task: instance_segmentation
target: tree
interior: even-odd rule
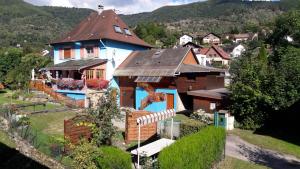
[[[244,56],[232,62],[230,71],[233,77],[231,86],[230,87],[231,93],[230,97],[231,103],[230,109],[243,128],[254,129],[263,126],[267,122],[270,124],[276,124],[276,119],[282,120],[282,114],[287,113],[286,110],[299,101],[300,97],[300,49],[298,45],[299,40],[298,38],[300,19],[300,12],[292,12],[281,16],[275,22],[276,27],[274,32],[267,41],[273,46],[272,51],[269,55],[264,45],[262,45],[259,50],[256,49],[250,50],[244,54]],[[292,35],[295,37],[295,41],[291,43],[285,40],[285,35]],[[284,25],[289,25],[295,29],[293,29]],[[296,117],[298,115],[292,114]]]
[[[93,130],[93,140],[98,146],[103,145],[111,145],[111,141],[112,137],[115,133],[116,130],[112,122],[113,119],[119,119],[121,115],[120,116],[120,112],[116,99],[118,94],[117,93],[116,89],[108,89],[106,93],[100,99],[96,107],[96,109],[91,109],[90,112],[94,120],[95,126]]]

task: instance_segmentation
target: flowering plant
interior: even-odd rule
[[[99,90],[106,89],[108,87],[109,81],[105,80],[94,79],[90,79],[86,81],[87,85],[87,87],[92,89]]]

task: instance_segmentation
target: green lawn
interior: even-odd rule
[[[0,91],[0,105],[7,103],[13,103],[18,104],[27,103],[27,102],[19,100],[13,99],[11,98],[12,94],[12,91],[8,90],[4,90]]]
[[[195,124],[195,123],[199,124],[203,124],[203,123],[197,120],[192,119],[187,116],[183,114],[177,114],[174,118],[175,121],[181,121],[182,123],[191,124]]]
[[[31,115],[29,116],[32,128],[37,135],[37,139],[40,146],[38,148],[39,150],[48,155],[50,155],[50,151],[51,139],[53,137],[59,138],[63,138],[64,125],[64,121],[65,119],[69,119],[75,116],[77,114],[73,112],[57,112],[55,113],[51,113],[37,114]]]
[[[51,110],[63,107],[61,105],[51,104],[52,103],[47,103],[46,106],[42,105],[38,105],[34,107],[34,106],[25,107],[24,110],[27,111],[40,111],[47,110]]]
[[[268,167],[263,166],[241,160],[234,158],[226,156],[224,160],[218,164],[217,169],[268,169]]]
[[[240,137],[244,140],[255,145],[265,148],[277,151],[282,153],[289,154],[293,155],[299,158],[300,158],[300,146],[275,138],[274,138],[270,136],[256,134],[252,131],[247,130],[235,129],[234,130],[230,132]]]
[[[1,130],[0,131],[0,141],[1,143],[6,145],[11,148],[15,148],[16,146],[14,142],[10,139],[7,133]]]

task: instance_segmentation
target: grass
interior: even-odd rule
[[[183,114],[178,114],[174,117],[174,121],[181,121],[183,123],[189,124],[193,124],[197,123],[202,124],[200,121],[192,119],[187,116]]]
[[[0,105],[7,103],[13,103],[18,104],[27,103],[27,102],[19,100],[13,99],[11,98],[12,94],[12,91],[10,90],[4,90],[0,91]]]
[[[9,137],[7,133],[1,130],[0,131],[0,141],[1,143],[6,145],[7,146],[11,148],[15,148],[16,146],[16,145]]]
[[[227,156],[226,156],[224,160],[218,164],[216,168],[219,169],[267,169],[269,168],[261,165],[259,165],[255,164],[250,162],[248,162],[234,158]]]
[[[30,117],[31,126],[36,133],[39,146],[38,149],[44,153],[48,155],[50,155],[50,151],[51,139],[52,137],[59,138],[57,137],[62,138],[64,133],[63,134],[64,126],[64,121],[65,119],[69,119],[75,116],[77,114],[73,112],[58,112],[54,113],[36,114],[28,116]]]
[[[34,106],[25,107],[24,110],[29,111],[37,111],[48,110],[52,110],[58,108],[62,107],[61,106],[56,104],[47,103],[44,107],[44,105],[38,105],[34,107]]]
[[[275,138],[274,138],[270,136],[256,134],[252,131],[246,130],[236,129],[231,132],[231,133],[236,135],[243,139],[244,140],[252,144],[256,145],[260,147],[269,149],[274,150],[279,152],[296,156],[298,158],[300,158],[300,146]]]

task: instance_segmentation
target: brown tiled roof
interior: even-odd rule
[[[184,48],[167,49],[159,50],[136,51],[131,53],[127,58],[114,72],[114,76],[153,76],[162,77],[166,76],[170,77],[174,76],[179,72],[183,73],[206,72],[224,72],[220,69],[213,68],[197,65],[191,65],[183,64],[183,61],[188,53],[192,49],[184,47]]]
[[[209,72],[225,72],[225,70],[211,67],[209,67],[201,65],[196,65],[182,64],[177,71],[177,73],[194,73]]]
[[[231,59],[229,54],[226,52],[220,47],[216,45],[213,45],[209,48],[201,48],[200,50],[200,54],[205,55],[206,55],[209,50],[210,49],[212,48],[224,59],[230,60]]]
[[[157,50],[138,51],[132,52],[127,58],[115,71],[114,75],[117,76],[174,76],[175,73],[179,66],[182,62],[184,58],[191,49],[192,48],[188,48],[184,47],[185,48],[165,49],[160,50],[156,49]]]
[[[70,32],[64,37],[51,43],[52,44],[56,44],[70,42],[74,42],[92,40],[106,39],[118,41],[133,44],[147,47],[151,47],[152,46],[148,44],[139,38],[131,31],[130,31],[132,35],[126,35],[124,32],[124,28],[129,29],[128,27],[116,13],[112,10],[104,10],[100,15],[96,12],[91,13],[90,15],[79,24]],[[119,33],[115,32],[114,27],[114,25],[118,26],[122,29],[123,33]]]
[[[45,68],[48,70],[80,70],[95,66],[108,62],[107,61],[106,59],[82,59],[80,60],[72,60],[68,61],[58,64]]]
[[[250,34],[246,33],[242,34],[234,34],[233,37],[236,38],[250,38]]]

